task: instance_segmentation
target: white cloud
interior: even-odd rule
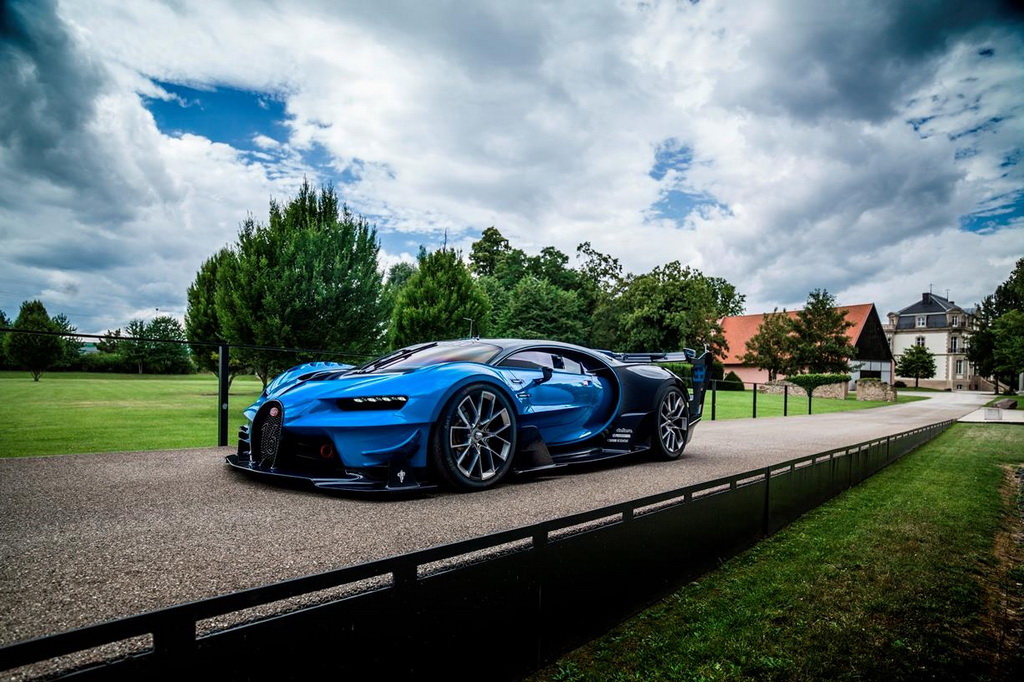
[[[444,233],[465,251],[478,231],[495,224],[515,245],[534,251],[551,244],[570,254],[586,239],[637,273],[675,258],[729,280],[747,295],[750,311],[798,305],[812,288],[826,288],[842,302],[876,301],[882,312],[909,304],[930,284],[969,305],[1008,276],[1014,255],[1024,253],[1024,226],[1018,223],[977,234],[958,230],[961,217],[997,206],[1024,189],[1021,166],[1003,163],[1024,147],[1024,51],[1020,26],[994,2],[928,4],[781,2],[424,3],[415,1],[278,3],[104,1],[53,5],[14,0],[10,5],[28,28],[25,40],[0,44],[36,70],[0,75],[19,86],[30,117],[0,108],[0,237],[4,240],[0,304],[10,316],[22,299],[38,296],[91,331],[122,325],[132,314],[151,309],[183,313],[185,289],[202,260],[233,238],[247,213],[264,218],[269,197],[287,197],[304,175],[319,179],[302,155],[319,147],[358,181],[339,188],[351,208],[372,216],[389,244],[383,264],[414,258],[417,245]],[[244,153],[196,135],[159,132],[142,98],[174,99],[153,80],[207,88],[222,86],[273,94],[285,103],[290,139],[252,138],[257,151]],[[713,201],[686,217],[657,214],[652,208],[671,189]],[[670,140],[690,151],[689,166],[651,177],[656,151]]]

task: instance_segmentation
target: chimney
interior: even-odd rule
[[[922,293],[922,302],[925,303],[930,303],[931,294],[928,292],[924,292],[926,293]]]

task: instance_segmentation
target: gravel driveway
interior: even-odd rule
[[[938,394],[926,401],[847,413],[707,422],[701,424],[683,458],[675,462],[630,461],[541,478],[528,478],[477,494],[436,494],[414,499],[366,500],[272,487],[230,471],[222,460],[230,448],[218,448],[0,459],[0,643],[8,643],[157,608],[522,526],[644,496],[961,416],[987,402],[989,394]]]

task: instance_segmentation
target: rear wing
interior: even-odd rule
[[[689,423],[692,424],[700,420],[702,412],[706,390],[712,378],[711,369],[715,355],[706,348],[699,354],[693,349],[686,348],[678,352],[640,352],[618,353],[607,351],[603,351],[606,355],[623,362],[661,363],[668,362],[679,362],[691,364],[691,392],[689,406]]]
[[[678,352],[640,352],[620,353],[609,351],[600,351],[603,353],[617,360],[624,362],[647,362],[651,363],[660,362],[690,362],[699,357],[696,350],[686,348]]]

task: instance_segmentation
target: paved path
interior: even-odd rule
[[[58,456],[0,460],[0,643],[7,643],[179,603],[517,527],[636,498],[965,415],[991,399],[987,394],[935,394],[930,400],[848,413],[708,422],[701,424],[683,458],[675,462],[633,461],[513,482],[480,494],[436,494],[424,498],[381,501],[347,498],[272,487],[236,474],[222,463],[228,448]]]

